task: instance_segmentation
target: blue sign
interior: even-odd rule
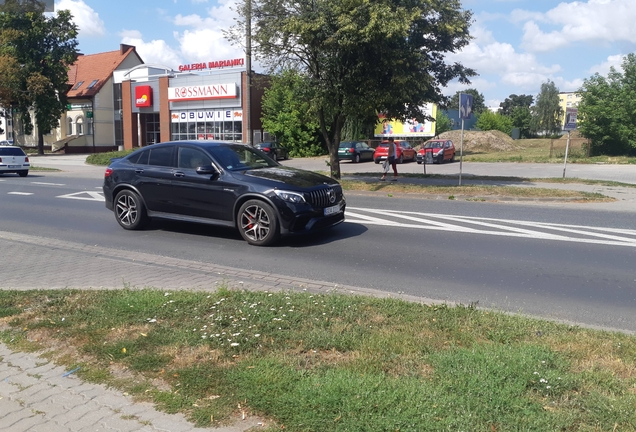
[[[460,104],[460,108],[459,110],[460,114],[460,118],[464,120],[472,119],[473,96],[469,94],[460,93],[459,98]]]

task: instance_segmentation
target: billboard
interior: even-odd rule
[[[578,108],[566,108],[565,121],[563,129],[565,131],[569,131],[574,130],[576,129],[576,125],[578,112]]]
[[[431,121],[418,122],[416,119],[408,119],[403,122],[398,120],[388,119],[382,114],[378,115],[379,122],[376,126],[373,137],[384,138],[391,136],[406,137],[429,137],[435,135],[435,123]],[[435,117],[436,106],[430,102],[421,109],[425,114],[431,117]]]

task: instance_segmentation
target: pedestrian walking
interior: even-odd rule
[[[388,137],[388,156],[383,165],[384,169],[383,175],[380,180],[385,182],[389,167],[392,167],[394,175],[391,181],[397,181],[398,175],[396,163],[396,145],[393,137]]]

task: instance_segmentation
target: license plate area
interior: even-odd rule
[[[19,168],[22,166],[18,165],[8,165],[8,168]]]
[[[341,209],[340,204],[337,205],[325,208],[324,211],[324,215],[327,216],[338,213],[342,210]]]

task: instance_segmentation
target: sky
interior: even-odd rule
[[[478,74],[468,86],[453,82],[443,92],[448,95],[473,87],[484,95],[487,107],[496,107],[511,94],[538,95],[542,83],[552,80],[562,92],[576,91],[586,79],[597,73],[605,76],[613,65],[619,71],[623,56],[636,50],[636,0],[565,0],[561,2],[553,0],[461,0],[462,8],[472,11],[474,19],[469,32],[474,39],[462,50],[447,56],[448,62],[457,62],[476,70]],[[119,43],[134,45],[145,63],[162,65],[177,69],[179,65],[245,57],[243,50],[224,39],[223,30],[235,24],[235,0],[55,0],[55,9],[69,9],[79,29],[79,49],[84,55],[120,49]],[[258,63],[253,68],[258,71]]]

